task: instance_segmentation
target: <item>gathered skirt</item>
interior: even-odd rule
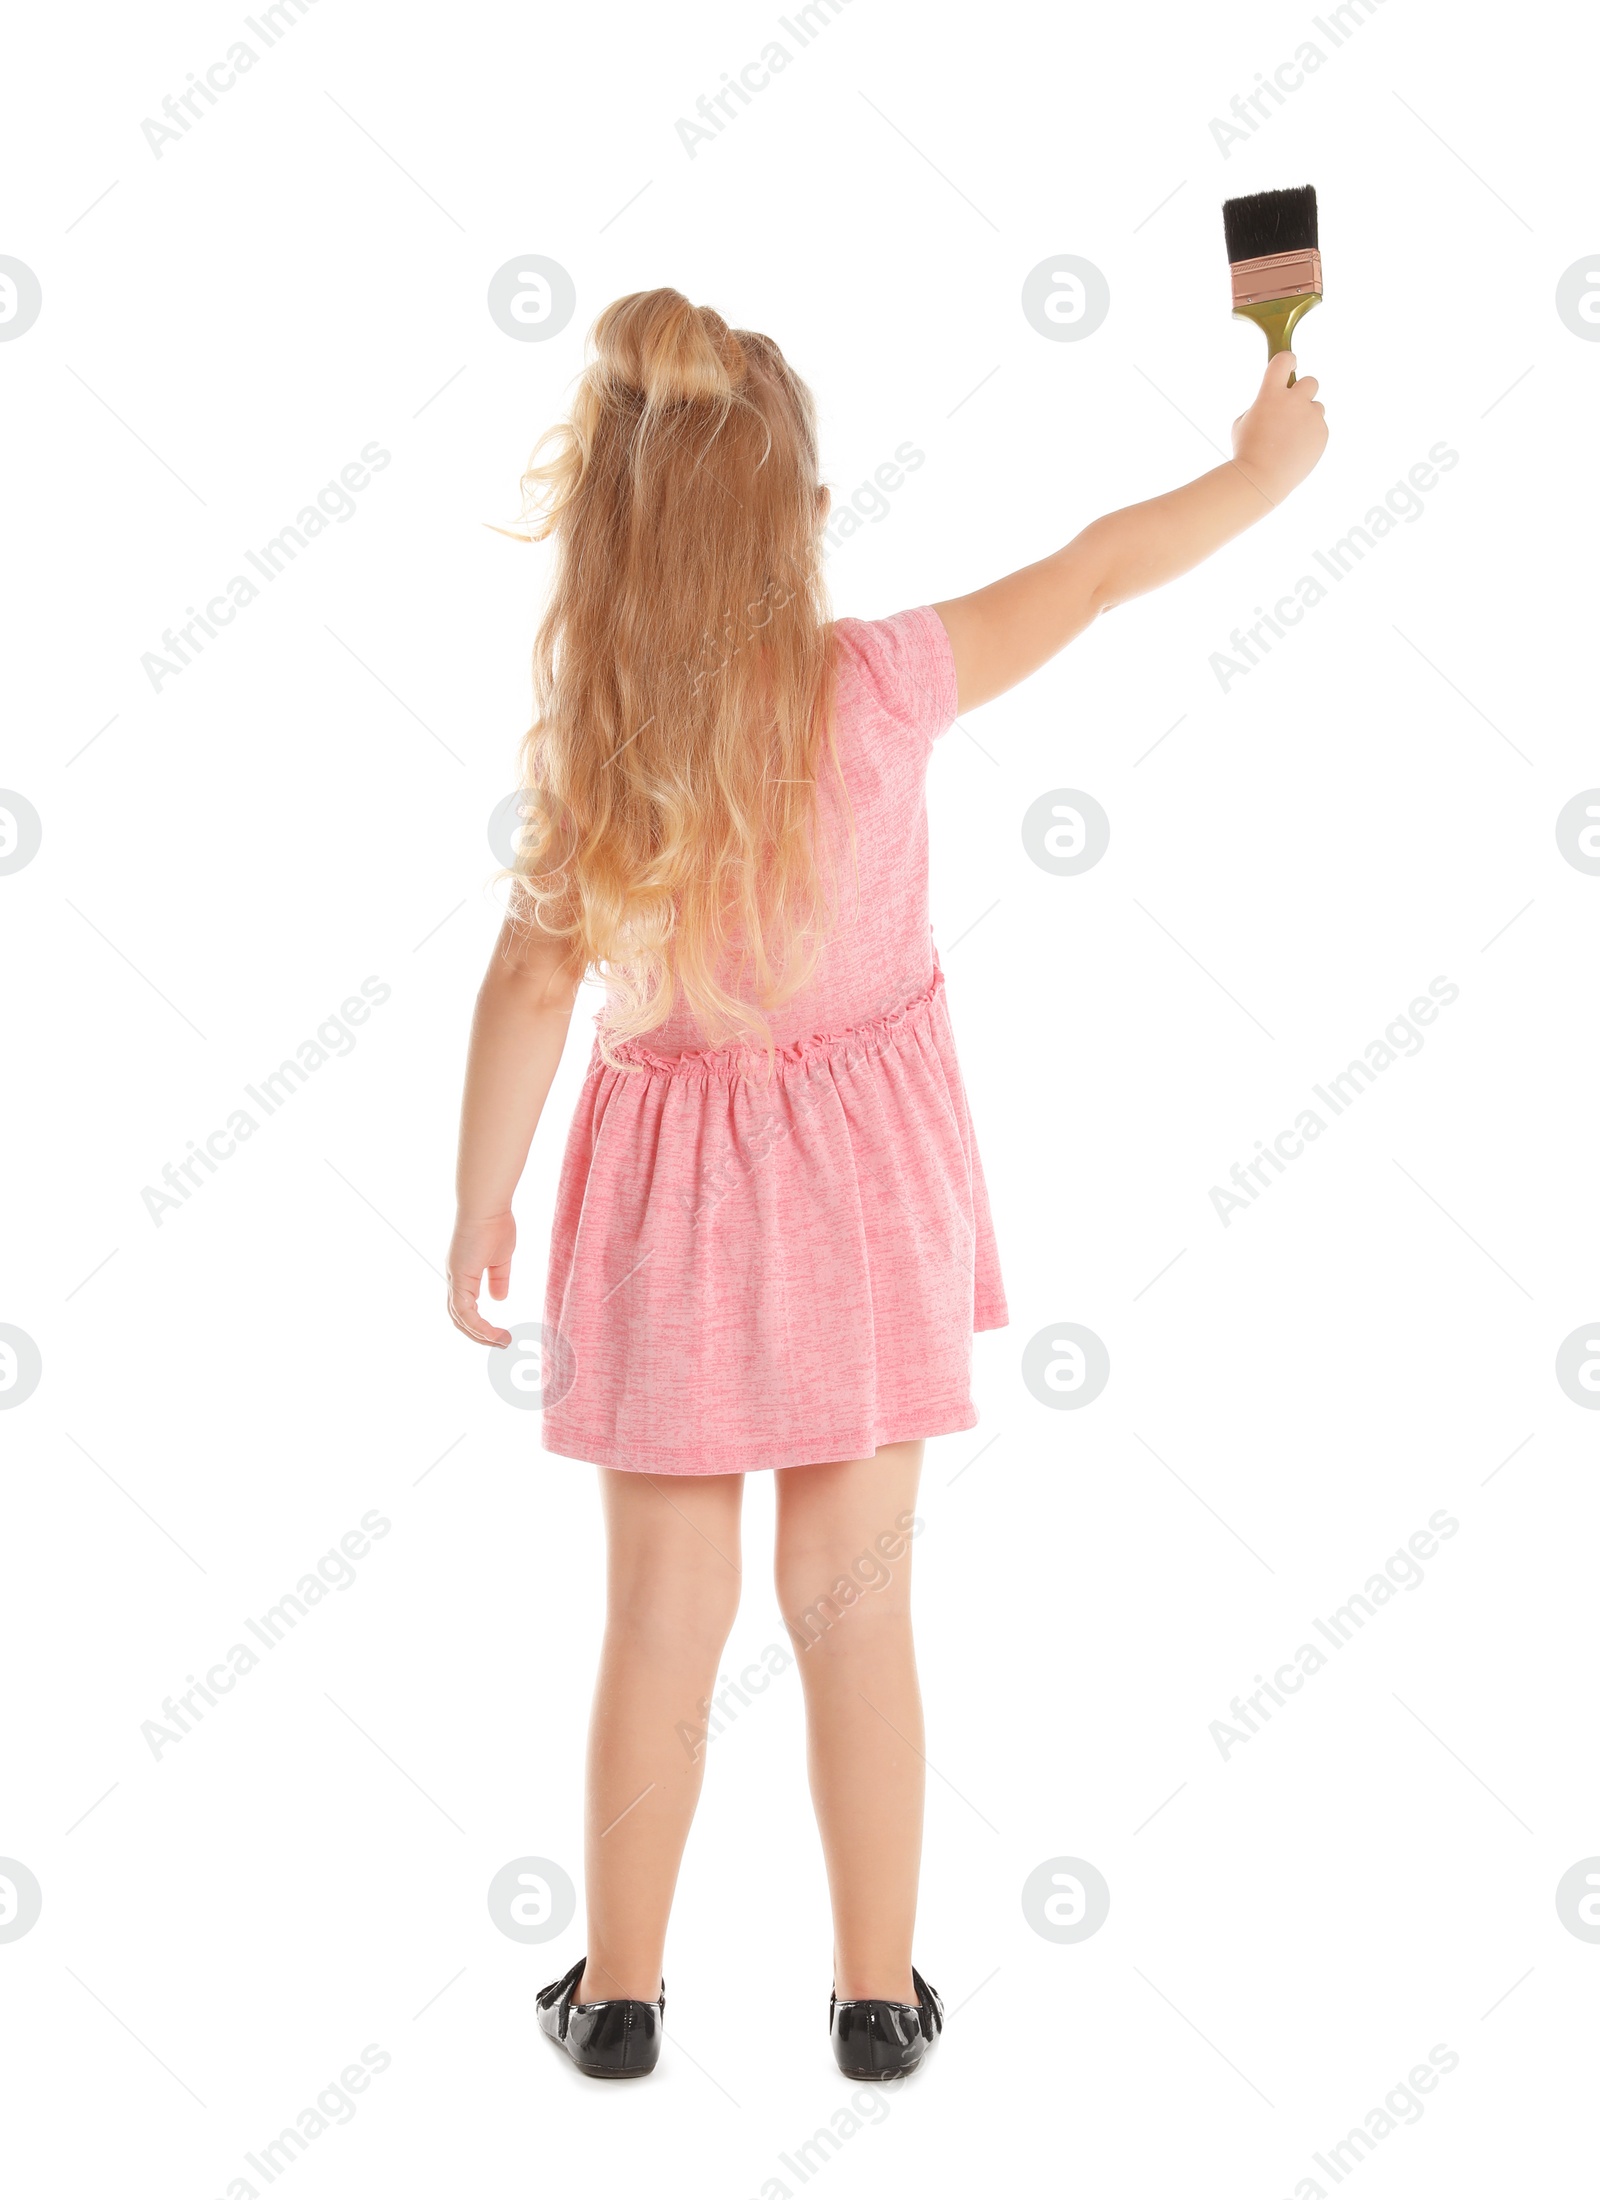
[[[1008,1321],[992,1224],[938,964],[925,988],[905,1005],[846,1031],[780,1047],[769,1075],[761,1052],[738,1046],[665,1057],[633,1041],[616,1049],[629,1068],[604,1063],[597,1041],[566,1146],[553,1228],[545,1314],[570,1379],[543,1411],[544,1449],[611,1468],[663,1474],[717,1474],[868,1457],[881,1445],[970,1429],[978,1420],[971,1398],[972,1335]]]

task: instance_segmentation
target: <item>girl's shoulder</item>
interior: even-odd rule
[[[846,617],[836,621],[833,628],[838,654],[840,705],[921,729],[931,743],[953,723],[956,713],[956,675],[950,643],[941,619],[931,605],[922,605],[874,622]]]

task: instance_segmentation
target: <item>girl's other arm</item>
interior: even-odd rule
[[[1234,459],[1170,493],[1102,516],[1055,554],[964,597],[934,605],[950,637],[957,675],[959,709],[972,709],[1000,694],[1043,665],[1105,610],[1178,578],[1269,512],[1313,469],[1326,443],[1327,431],[1314,377],[1287,384],[1296,364],[1292,353],[1282,353],[1270,360],[1258,396],[1234,425]]]
[[[479,1314],[478,1299],[485,1271],[493,1298],[506,1298],[515,1239],[512,1198],[560,1060],[581,975],[571,964],[569,944],[540,931],[529,910],[527,922],[508,920],[502,928],[476,1001],[464,1086],[457,1171],[457,1217],[448,1260],[450,1318],[474,1341],[506,1346],[510,1332],[491,1325]]]

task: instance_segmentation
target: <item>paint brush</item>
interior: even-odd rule
[[[1323,289],[1315,187],[1309,186],[1258,193],[1225,201],[1222,208],[1232,284],[1233,316],[1255,322],[1268,336],[1269,358],[1292,348],[1292,334],[1300,318],[1321,300]]]

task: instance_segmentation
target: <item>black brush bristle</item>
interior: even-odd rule
[[[1314,186],[1307,186],[1265,192],[1224,201],[1222,208],[1228,257],[1230,264],[1274,254],[1312,249],[1318,246],[1317,200]]]

